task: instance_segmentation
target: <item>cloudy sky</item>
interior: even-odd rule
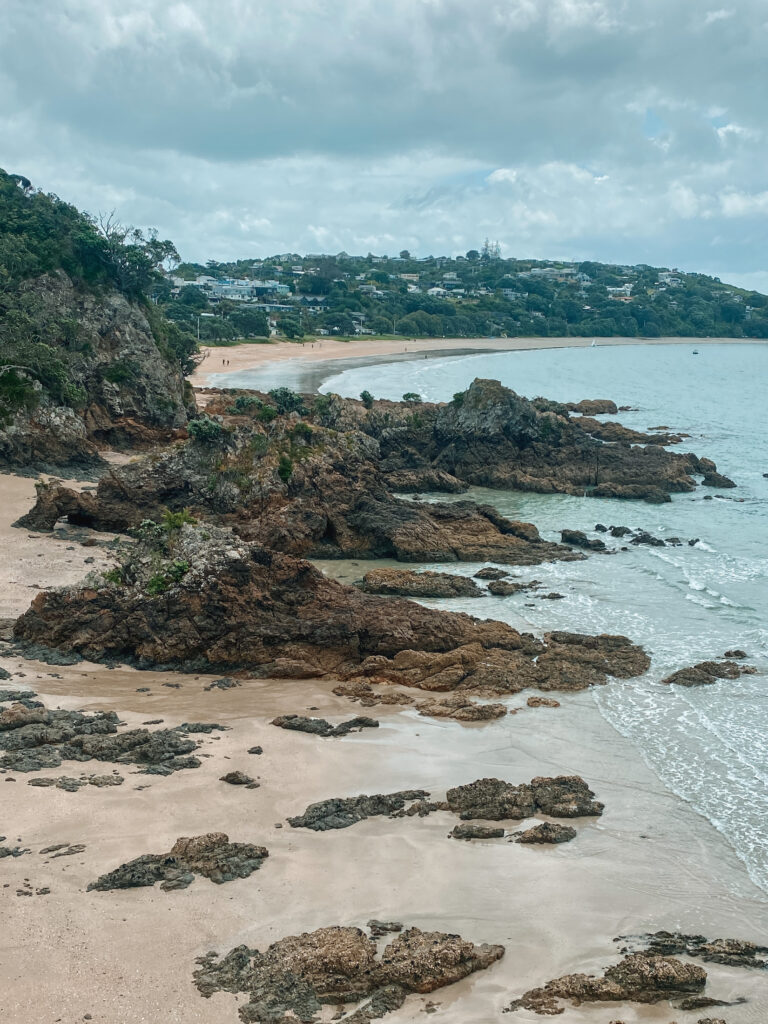
[[[723,279],[768,289],[768,123],[768,2],[762,0],[240,0],[3,0],[0,4],[0,165],[94,213],[114,209],[126,223],[157,227],[189,259],[252,257],[283,251],[454,254],[478,247],[486,236],[500,241],[503,255],[651,263],[719,274]]]

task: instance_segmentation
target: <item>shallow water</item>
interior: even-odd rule
[[[584,562],[535,567],[524,574],[567,596],[563,601],[539,601],[526,596],[484,599],[481,612],[477,600],[450,601],[450,607],[507,621],[517,627],[537,632],[553,628],[624,633],[645,646],[653,658],[652,670],[640,680],[619,681],[593,692],[601,712],[619,731],[631,739],[664,782],[725,833],[756,883],[768,890],[768,481],[768,427],[765,414],[768,346],[692,344],[688,346],[638,346],[483,354],[353,368],[326,380],[319,390],[354,397],[367,387],[376,397],[399,398],[405,390],[418,392],[426,400],[445,401],[476,377],[494,378],[528,397],[542,395],[562,401],[606,396],[639,410],[613,417],[638,430],[665,424],[693,435],[679,447],[716,460],[719,469],[738,483],[736,490],[699,489],[662,506],[577,497],[474,490],[468,495],[491,503],[510,516],[535,522],[545,537],[556,539],[562,526],[592,530],[597,522],[644,528],[663,537],[680,536],[683,546],[658,548],[634,547],[611,556],[594,555]],[[696,689],[663,686],[658,682],[672,670],[742,647],[761,674]],[[451,570],[474,574],[476,565],[463,565]]]

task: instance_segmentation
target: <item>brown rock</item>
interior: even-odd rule
[[[483,591],[470,578],[446,573],[426,571],[420,572],[403,569],[382,569],[368,571],[363,578],[362,589],[367,593],[422,598],[477,597],[483,596]]]
[[[673,673],[662,680],[663,684],[674,684],[688,687],[713,684],[721,679],[736,679],[743,674],[751,674],[747,668],[731,661],[718,662],[710,661],[704,661],[693,666],[681,669]]]
[[[554,823],[544,822],[516,834],[515,842],[525,844],[558,844],[568,842],[576,838],[577,833],[574,828]]]
[[[532,707],[551,707],[553,708],[560,707],[560,702],[554,699],[537,696],[532,696],[527,699],[527,706]]]
[[[528,784],[515,785],[496,779],[488,778],[447,790],[447,801],[451,810],[465,820],[472,819],[500,820],[507,819],[524,819],[540,812],[555,817],[600,816],[604,805],[594,800],[594,794],[579,776],[561,776],[553,778],[536,777]]]

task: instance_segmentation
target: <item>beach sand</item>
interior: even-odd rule
[[[268,723],[278,713],[306,713],[341,720],[361,711],[321,681],[248,680],[228,691],[202,689],[213,678],[88,665],[54,667],[6,655],[0,663],[13,677],[1,685],[33,688],[50,707],[117,710],[128,727],[161,717],[167,727],[187,721],[222,722],[231,730],[202,737],[203,766],[166,777],[139,775],[134,766],[119,766],[123,786],[74,792],[28,787],[29,775],[0,770],[0,833],[32,852],[0,861],[0,1015],[5,1024],[75,1024],[88,1016],[97,1024],[237,1024],[237,998],[224,992],[204,1000],[191,982],[195,958],[209,950],[224,952],[241,943],[262,948],[280,937],[331,924],[364,926],[373,917],[461,934],[474,942],[501,942],[508,952],[501,962],[447,989],[408,998],[403,1008],[385,1018],[395,1024],[422,1021],[427,1002],[434,1002],[436,1024],[482,1024],[503,1020],[524,1024],[543,1019],[525,1011],[502,1017],[502,1008],[527,989],[568,972],[600,970],[616,959],[614,936],[666,928],[768,942],[768,897],[753,884],[724,837],[659,782],[632,745],[602,718],[590,693],[560,696],[560,709],[524,707],[526,694],[508,701],[521,712],[492,723],[473,725],[419,717],[412,709],[372,708],[381,728],[336,740],[280,730]],[[457,819],[445,812],[400,819],[374,818],[342,831],[322,833],[291,829],[284,820],[320,798],[424,787],[439,799],[449,786],[492,775],[515,783],[559,773],[582,775],[606,806],[603,818],[576,820],[577,840],[558,848],[526,847],[502,841],[466,843],[446,838]],[[75,582],[88,570],[110,564],[110,551],[82,545],[66,533],[36,534],[10,526],[35,500],[32,479],[0,476],[0,616],[22,613],[38,589]],[[85,892],[95,877],[140,854],[166,852],[178,837],[221,830],[235,841],[263,843],[271,855],[253,876],[218,886],[200,877],[185,891],[165,893],[157,887],[108,892]],[[768,1017],[768,974],[708,965],[708,993],[724,999],[747,996],[745,1005],[685,1014],[663,1003],[649,1007],[621,1004],[569,1006],[558,1019],[567,1024],[692,1024],[705,1013],[724,1015],[729,1024],[763,1024]],[[71,763],[38,774],[50,776],[112,772],[113,764]],[[60,842],[86,844],[82,855],[50,859],[38,851]],[[257,777],[261,787],[250,791],[218,780],[235,768]],[[25,879],[49,895],[16,896]],[[244,348],[226,350],[233,363],[249,359]],[[245,753],[253,744],[263,745],[263,756]]]

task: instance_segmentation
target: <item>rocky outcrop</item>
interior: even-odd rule
[[[614,401],[606,399],[585,399],[575,403],[565,403],[565,407],[568,411],[575,412],[584,416],[592,416],[605,414],[614,415],[618,413],[619,409]]]
[[[148,773],[167,774],[180,769],[198,767],[201,763],[197,757],[190,756],[198,745],[183,727],[152,731],[142,728],[118,732],[119,720],[115,712],[86,713],[78,711],[50,710],[40,706],[30,708],[20,702],[0,711],[0,767],[22,772],[30,772],[61,765],[64,760],[85,762],[91,760],[138,765]]]
[[[471,700],[463,694],[456,693],[425,701],[416,702],[415,706],[420,715],[441,718],[448,718],[458,721],[468,722],[491,721],[504,716],[508,713],[507,707],[500,703],[490,703],[482,704]]]
[[[347,798],[331,798],[310,805],[302,815],[287,818],[292,828],[306,828],[316,831],[324,831],[347,828],[371,816],[390,815],[405,808],[407,803],[426,800],[430,794],[423,790],[406,790],[388,794],[363,795]]]
[[[483,590],[474,583],[470,578],[447,573],[427,571],[420,572],[401,569],[383,568],[369,571],[364,575],[361,589],[368,593],[419,598],[477,597],[483,596]]]
[[[768,969],[768,947],[745,940],[717,938],[708,940],[704,935],[662,931],[636,936],[621,936],[614,941],[627,943],[633,949],[639,945],[652,954],[671,956],[683,955],[733,967]]]
[[[515,785],[493,778],[482,779],[467,785],[459,786],[448,790],[446,798],[450,809],[464,820],[473,819],[497,820],[512,819],[520,820],[541,812],[553,817],[570,818],[584,816],[601,816],[604,806],[594,799],[594,794],[579,776],[559,776],[554,778],[536,777],[528,784]]]
[[[511,596],[522,592],[526,592],[537,589],[541,586],[540,582],[536,580],[525,582],[517,582],[506,580],[492,580],[488,585],[488,592],[495,596]]]
[[[220,959],[213,953],[200,958],[194,976],[199,991],[207,997],[218,991],[247,994],[249,1000],[240,1006],[239,1015],[244,1024],[272,1024],[277,1021],[299,1020],[308,1024],[317,1021],[324,1005],[341,1007],[349,1024],[364,1024],[402,1006],[409,993],[428,993],[462,979],[476,971],[486,969],[503,956],[504,946],[474,945],[459,936],[410,928],[399,933],[379,954],[375,942],[358,928],[334,926],[280,939],[262,952],[240,945]],[[347,1004],[361,1003],[355,1012],[346,1014]]]
[[[231,843],[225,833],[208,833],[190,838],[179,838],[168,853],[143,855],[100,877],[88,885],[88,891],[96,890],[103,891],[149,886],[161,881],[160,888],[166,891],[184,889],[194,881],[196,875],[201,875],[218,884],[246,877],[258,869],[268,854],[266,848],[248,843]]]
[[[522,832],[515,834],[515,842],[523,844],[559,844],[571,841],[577,836],[576,830],[569,826],[564,826],[556,823],[542,822]]]
[[[491,696],[518,692],[529,686],[544,690],[578,690],[605,682],[609,674],[628,678],[646,671],[650,659],[625,637],[552,632],[541,641],[501,623],[434,609],[400,599],[375,597],[325,577],[309,563],[246,543],[222,528],[185,525],[157,548],[154,534],[131,550],[111,583],[93,576],[78,588],[41,592],[15,626],[15,635],[20,644],[41,644],[94,660],[130,662],[140,667],[179,666],[189,670],[227,672],[243,668],[263,677],[302,678],[323,676],[347,682],[381,683],[387,681],[427,690]]]
[[[293,714],[273,718],[271,724],[287,730],[299,731],[324,737],[337,737],[344,736],[354,731],[360,731],[365,728],[378,728],[380,722],[369,717],[356,717],[334,726],[326,720],[321,718],[314,718]]]
[[[561,533],[561,539],[563,543],[595,551],[605,551],[606,547],[605,543],[601,540],[588,538],[583,531],[571,529],[564,529],[560,531]]]
[[[186,426],[189,402],[179,364],[163,353],[143,308],[116,291],[93,291],[77,286],[61,271],[25,282],[21,289],[41,336],[67,359],[70,375],[69,388],[79,396],[71,405],[61,403],[35,380],[35,398],[0,426],[0,466],[84,466],[99,462],[98,445],[107,444],[113,447],[132,447],[167,439]],[[69,324],[77,333],[76,343],[58,324]]]
[[[531,990],[509,1005],[508,1010],[524,1009],[547,1015],[563,1013],[561,1001],[568,1001],[576,1005],[586,1002],[619,1002],[624,1001],[649,1004],[683,997],[703,990],[707,976],[702,968],[670,957],[638,954],[633,954],[623,958],[619,963],[606,969],[601,977],[583,974],[567,975],[549,982],[543,987]]]
[[[675,433],[663,430],[656,430],[648,433],[628,428],[617,422],[609,421],[599,421],[585,415],[574,422],[586,433],[593,437],[606,442],[625,444],[650,444],[667,445],[678,444],[691,435],[684,433]]]
[[[755,674],[756,668],[749,666],[741,665],[733,661],[706,661],[679,670],[661,680],[664,684],[690,687],[713,684],[722,679],[734,680],[745,674]]]

